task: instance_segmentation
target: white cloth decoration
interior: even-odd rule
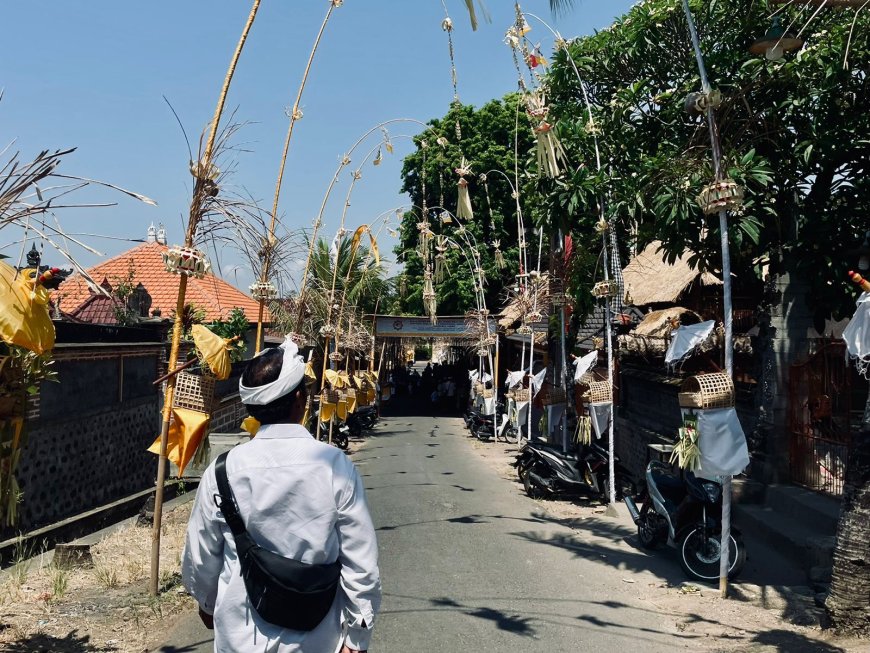
[[[673,332],[671,341],[665,357],[665,363],[668,365],[675,365],[687,357],[699,346],[704,343],[711,334],[715,326],[715,321],[712,320],[689,326],[681,326]]]
[[[529,402],[527,401],[516,402],[516,422],[515,426],[518,428],[526,424],[527,423]]]
[[[558,431],[558,427],[563,420],[565,413],[565,403],[556,404],[547,406],[547,424],[550,436]]]
[[[480,373],[476,370],[472,370],[470,371],[469,372],[469,378],[473,385],[474,382],[475,383]]]
[[[584,375],[597,363],[598,357],[598,351],[595,350],[574,361],[576,366],[574,376],[574,381],[579,382],[583,375]]]
[[[700,468],[695,475],[699,477],[714,480],[721,476],[732,476],[743,472],[750,460],[746,439],[735,408],[720,408],[694,411],[697,418],[699,436]],[[692,409],[683,409],[683,414],[691,413]]]
[[[541,388],[543,384],[547,369],[545,368],[538,373],[532,376],[531,382],[532,388],[532,393],[533,397],[538,393]]]
[[[612,402],[600,402],[589,405],[589,413],[591,420],[592,426],[598,440],[608,431],[612,417]]]
[[[490,382],[493,378],[491,374],[484,372],[481,378],[481,382],[485,384],[486,383]]]
[[[867,378],[870,371],[870,293],[862,293],[857,302],[857,308],[842,336],[847,348],[848,356],[855,361],[856,367],[859,373]]]
[[[524,377],[526,372],[521,370],[516,372],[508,372],[506,380],[506,387],[510,389],[520,384]]]
[[[298,355],[298,347],[289,336],[285,336],[285,341],[278,347],[284,351],[281,370],[278,378],[274,381],[265,385],[250,387],[245,386],[240,379],[239,384],[239,395],[243,404],[254,405],[266,405],[291,392],[300,384],[304,377],[305,363],[302,357]],[[264,352],[269,350],[263,350],[260,355]]]
[[[484,398],[482,411],[483,415],[495,415],[495,400],[494,396],[489,398]]]

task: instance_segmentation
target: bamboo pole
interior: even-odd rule
[[[173,375],[168,379],[165,391],[160,439],[160,452],[155,493],[155,502],[153,519],[150,588],[151,596],[157,596],[159,588],[160,540],[161,535],[163,496],[167,462],[166,454],[171,416],[172,404],[178,375]],[[260,0],[254,0],[252,7],[229,65],[217,103],[202,158],[196,165],[196,169],[201,172],[207,171],[211,168],[215,142],[228,92],[237,64],[260,5]],[[168,366],[169,371],[176,369],[182,332],[182,322],[188,278],[183,272],[180,279]],[[202,217],[203,184],[197,178],[194,188],[185,240],[185,247],[192,247],[198,225]]]
[[[285,139],[273,200],[269,230],[265,251],[261,281],[267,282],[270,274],[272,251],[275,241],[275,231],[279,201],[288,153],[295,123],[302,116],[299,107],[315,55],[333,10],[341,3],[331,0],[329,8],[317,35],[308,59],[290,116],[290,121]],[[260,352],[260,344],[262,336],[265,299],[260,299],[257,327],[257,336],[256,353]]]
[[[725,333],[724,349],[726,373],[733,378],[733,319],[731,285],[731,269],[727,211],[722,209],[719,213],[720,241],[722,261],[723,291],[723,305]],[[722,510],[720,552],[720,594],[722,598],[728,598],[728,573],[730,565],[732,479],[729,475],[721,478],[722,492]],[[683,0],[683,7],[686,18],[704,93],[709,93],[712,89],[708,78],[697,32],[688,0]],[[708,106],[707,115],[715,180],[720,181],[725,177],[721,162],[721,149],[716,122],[714,109]]]

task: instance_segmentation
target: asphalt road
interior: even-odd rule
[[[679,568],[670,561],[653,576],[646,567],[656,559],[624,549],[625,524],[605,518],[584,520],[584,530],[578,532],[542,512],[539,505],[518,492],[515,485],[503,479],[475,453],[458,417],[394,417],[383,420],[355,458],[366,484],[368,499],[378,531],[384,598],[371,650],[386,653],[472,652],[520,650],[529,652],[642,650],[649,653],[690,647],[693,640],[674,631],[673,622],[635,595],[640,584],[672,575],[674,583],[683,580]],[[210,635],[192,617],[183,623],[162,651],[211,651]]]

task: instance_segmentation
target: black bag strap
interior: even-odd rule
[[[228,479],[226,468],[226,461],[229,451],[223,453],[216,459],[215,468],[215,474],[218,487],[220,500],[218,506],[233,534],[237,541],[239,537],[248,535],[244,522],[240,514],[230,485]]]

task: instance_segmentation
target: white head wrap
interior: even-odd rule
[[[243,404],[254,405],[266,405],[293,391],[303,380],[305,371],[305,362],[298,354],[298,347],[288,335],[279,348],[284,352],[281,370],[278,378],[273,382],[259,386],[246,387],[240,379],[239,386],[240,398]]]

